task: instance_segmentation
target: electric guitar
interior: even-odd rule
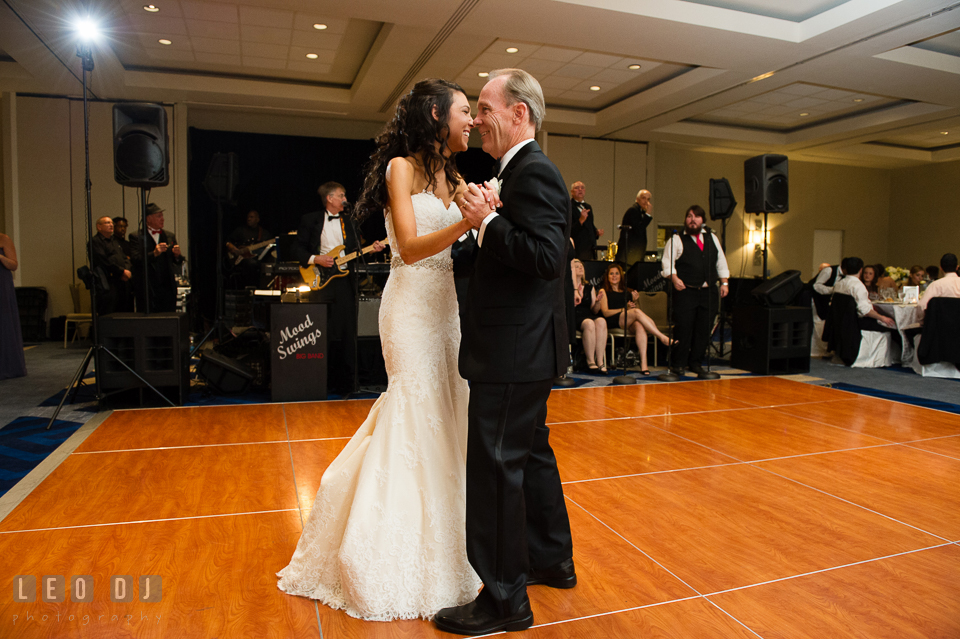
[[[301,267],[300,272],[305,283],[310,286],[311,290],[319,290],[323,288],[334,279],[348,275],[346,264],[351,261],[374,250],[374,245],[370,245],[360,250],[340,256],[339,254],[345,247],[340,244],[325,255],[334,259],[334,266],[328,267],[323,267],[316,264],[310,264],[306,267]],[[385,246],[389,246],[389,240],[385,239],[380,242]]]
[[[242,247],[237,247],[240,249],[240,253],[236,255],[231,255],[228,259],[233,261],[232,265],[235,266],[240,264],[246,258],[243,253],[248,250],[251,253],[259,249],[276,243],[277,238],[273,238],[263,242]]]

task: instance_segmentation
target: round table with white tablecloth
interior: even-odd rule
[[[893,318],[902,339],[903,347],[901,358],[901,365],[909,366],[916,357],[916,351],[912,341],[906,333],[907,330],[918,328],[923,315],[922,310],[916,302],[907,304],[896,302],[874,302],[874,306],[877,312]]]

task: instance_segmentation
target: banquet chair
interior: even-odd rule
[[[638,307],[653,320],[659,330],[666,333],[669,328],[667,308],[667,293],[663,291],[651,293],[642,293],[638,299]],[[612,328],[608,330],[608,335],[611,339],[611,354],[615,353],[616,339],[623,343],[624,333],[623,329]],[[658,366],[658,349],[660,341],[647,331],[648,345],[652,342],[653,346],[653,357],[652,364],[648,362],[648,366]]]
[[[911,363],[914,370],[922,376],[933,377],[960,378],[960,339],[956,336],[960,335],[960,298],[942,298],[938,297],[930,300],[925,313],[921,334],[917,338],[916,356]]]
[[[64,325],[64,348],[67,348],[67,337],[69,334],[69,327],[71,323],[75,324],[75,330],[71,343],[75,340],[82,326],[88,326],[92,325],[92,313],[83,313],[81,305],[81,293],[79,284],[74,283],[69,286],[74,308],[74,312],[66,315]]]
[[[891,366],[896,361],[898,353],[898,344],[890,332],[860,330],[855,298],[844,294],[834,294],[831,303],[829,316],[824,326],[824,334],[827,338],[828,347],[844,364],[853,368],[874,368]]]

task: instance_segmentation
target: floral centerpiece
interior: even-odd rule
[[[900,267],[888,266],[885,270],[886,275],[890,277],[901,287],[906,284],[909,278],[909,270]]]

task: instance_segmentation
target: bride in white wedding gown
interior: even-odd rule
[[[482,584],[467,560],[465,541],[465,474],[468,386],[458,373],[460,328],[449,246],[471,228],[452,201],[464,187],[451,155],[466,149],[472,123],[469,104],[460,86],[440,80],[424,80],[399,102],[395,117],[380,137],[357,209],[359,214],[385,210],[387,234],[395,251],[378,318],[389,385],[349,443],[325,471],[317,496],[290,564],[278,573],[281,591],[312,598],[355,617],[371,620],[430,618],[440,609],[474,601]]]

